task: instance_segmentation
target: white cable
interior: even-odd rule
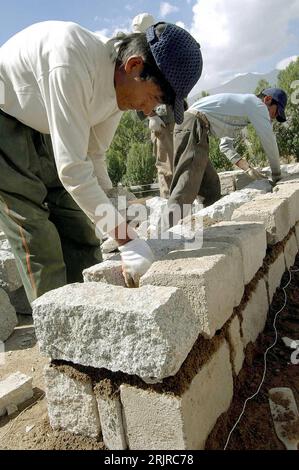
[[[285,297],[285,301],[283,307],[276,313],[274,318],[273,325],[275,332],[275,339],[271,346],[268,347],[264,354],[264,369],[262,379],[258,388],[256,392],[245,400],[242,411],[239,417],[231,430],[229,434],[225,445],[223,450],[226,450],[233,432],[239,423],[245,411],[247,403],[256,396],[257,396],[264,382],[266,374],[267,368],[267,364],[266,360],[268,352],[276,345],[278,337],[276,326],[276,321],[277,317],[285,307],[287,302],[287,296],[285,290],[289,285],[292,279],[291,273],[299,272],[299,268],[298,270],[288,270],[289,274],[289,280],[286,285],[282,288]]]

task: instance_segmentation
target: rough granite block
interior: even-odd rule
[[[242,367],[245,358],[244,351],[244,347],[241,336],[240,327],[240,321],[236,315],[230,324],[228,329],[228,333],[230,345],[232,349],[232,358],[234,371],[236,375],[238,375]]]
[[[10,300],[7,294],[4,290],[0,288],[0,341],[5,342],[8,338],[13,332],[15,327],[18,323],[17,315],[13,306],[11,305]]]
[[[102,432],[103,440],[106,447],[110,450],[123,450],[127,449],[126,437],[123,426],[122,407],[119,396],[113,397],[97,397],[99,413],[100,417]]]
[[[287,184],[276,186],[274,189],[272,197],[277,197],[284,198],[288,199],[291,225],[293,227],[299,220],[299,184],[294,183],[292,184]]]
[[[197,322],[200,333],[209,338],[213,337],[216,331],[222,327],[232,314],[233,308],[239,305],[244,291],[244,284],[243,265],[240,250],[236,246],[226,243],[210,242],[208,247],[198,250],[188,250],[173,252],[167,255],[164,259],[153,264],[140,281],[140,285],[173,286],[181,289],[190,302]]]
[[[233,386],[232,373],[229,355],[229,349],[227,344],[224,340],[219,348],[201,369],[193,379],[187,391],[181,396],[164,394],[138,388],[124,384],[120,386],[123,409],[124,422],[129,450],[185,450],[204,449],[206,439],[213,428],[219,416],[229,408],[233,394]]]
[[[221,222],[213,227],[209,227],[204,230],[204,242],[211,240],[215,240],[235,244],[240,250],[242,255],[244,275],[245,284],[249,283],[262,265],[266,252],[267,245],[265,229],[263,223],[226,221],[228,222]]]
[[[93,392],[91,380],[87,375],[80,372],[73,376],[66,373],[60,368],[51,365],[45,367],[44,371],[49,418],[51,427],[55,430],[62,430],[81,435],[92,437],[98,437],[100,430],[100,422],[96,398]]]
[[[241,326],[243,334],[242,340],[245,348],[249,342],[255,342],[258,336],[264,329],[267,317],[269,305],[266,287],[264,279],[258,281],[256,289],[252,292],[249,300],[242,313],[242,318],[243,318]]]
[[[293,232],[290,237],[287,241],[284,247],[284,251],[286,266],[289,270],[293,265],[298,252],[298,248],[296,236]]]
[[[265,274],[265,278],[267,285],[269,297],[269,302],[271,303],[277,288],[280,286],[282,277],[286,269],[285,259],[284,252],[281,252],[275,260],[274,262],[269,265],[269,269],[266,275]]]
[[[79,284],[71,284],[44,294],[33,302],[33,312],[34,322],[41,352],[55,359],[61,359],[79,364],[139,375],[145,381],[160,381],[165,377],[176,374],[192,347],[198,336],[197,323],[190,305],[180,290],[173,288],[146,286],[142,288],[131,289],[94,282]]]
[[[271,245],[275,244],[283,239],[288,233],[291,227],[288,201],[287,199],[273,198],[267,198],[264,195],[263,199],[259,198],[252,201],[235,210],[232,217],[232,220],[239,221],[255,221],[264,223],[267,233],[267,243]]]
[[[19,372],[15,372],[5,379],[0,382],[0,416],[3,416],[6,412],[8,408],[8,412],[12,406],[15,411],[16,407],[33,396],[32,381],[32,377],[27,376]]]

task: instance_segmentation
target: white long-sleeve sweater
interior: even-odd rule
[[[4,104],[0,104],[2,110],[28,126],[42,133],[50,133],[59,177],[64,186],[84,212],[95,222],[101,231],[107,231],[106,220],[100,218],[99,204],[111,204],[105,193],[112,185],[107,170],[105,159],[105,153],[111,142],[122,114],[117,105],[114,83],[114,74],[115,64],[111,57],[111,45],[104,44],[98,36],[74,23],[54,21],[49,21],[33,25],[15,35],[0,48],[0,79],[3,83],[5,93]]]

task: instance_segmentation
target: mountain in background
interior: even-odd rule
[[[254,93],[259,81],[262,80],[267,80],[273,87],[276,83],[279,70],[274,70],[266,74],[252,73],[248,73],[240,75],[229,81],[217,87],[210,89],[206,90],[209,95],[212,95],[222,93]],[[198,99],[202,97],[202,91],[194,95],[189,98],[188,101],[190,105]]]

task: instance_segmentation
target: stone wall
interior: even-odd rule
[[[52,427],[90,436],[102,436],[108,449],[202,449],[219,416],[229,408],[233,395],[233,380],[241,371],[247,347],[264,329],[270,304],[285,270],[293,264],[298,251],[299,237],[299,178],[283,178],[272,193],[267,194],[261,189],[248,188],[235,192],[238,201],[234,207],[233,195],[228,196],[227,207],[224,198],[209,209],[215,225],[203,229],[203,248],[188,251],[165,241],[152,243],[157,260],[143,277],[138,289],[128,289],[123,286],[120,261],[116,258],[95,266],[84,272],[85,283],[69,285],[46,294],[35,301],[33,311],[37,337],[42,353],[51,357],[52,362],[45,372],[49,416]],[[195,217],[200,221],[203,215],[201,210]]]

